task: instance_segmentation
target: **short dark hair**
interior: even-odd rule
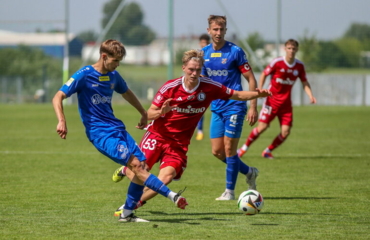
[[[201,36],[200,34],[199,41],[206,40],[208,42],[210,42],[210,36],[207,34],[202,34]]]
[[[285,42],[285,46],[287,46],[289,44],[293,45],[297,47],[299,47],[299,44],[297,40],[293,39],[289,39]]]

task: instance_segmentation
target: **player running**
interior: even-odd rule
[[[272,95],[268,90],[242,91],[237,91],[226,87],[221,84],[206,77],[200,77],[201,70],[204,62],[202,51],[195,50],[191,50],[184,53],[182,60],[183,63],[182,68],[185,76],[179,78],[167,81],[159,90],[155,96],[148,111],[148,119],[153,121],[148,125],[147,130],[141,141],[140,146],[146,157],[148,170],[150,170],[156,162],[160,162],[160,170],[158,176],[165,184],[169,184],[173,180],[179,180],[187,166],[187,153],[190,140],[199,121],[213,100],[218,99],[230,99],[244,101]],[[113,181],[118,182],[126,175],[130,180],[134,174],[126,167],[121,167],[114,172],[113,177]],[[137,208],[141,206],[148,200],[154,197],[158,193],[146,187]],[[249,184],[249,188],[255,187],[255,179],[251,175]],[[121,212],[121,208],[117,209],[116,214]]]
[[[267,76],[271,75],[271,79],[269,89],[273,94],[273,98],[267,97],[264,102],[262,110],[260,114],[258,126],[251,131],[245,143],[238,151],[238,155],[241,157],[245,154],[252,143],[267,129],[274,118],[278,117],[280,124],[280,133],[266,149],[262,153],[262,157],[266,158],[273,159],[272,151],[284,142],[287,138],[290,132],[292,126],[293,118],[291,95],[292,88],[298,78],[301,80],[304,90],[308,96],[312,104],[316,103],[316,100],[312,93],[310,85],[307,80],[304,65],[302,62],[295,58],[296,53],[298,52],[299,44],[295,39],[288,39],[285,43],[286,56],[277,58],[274,60],[265,68],[260,77],[259,84],[259,88],[263,87]]]

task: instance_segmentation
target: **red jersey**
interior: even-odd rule
[[[218,99],[228,99],[233,95],[234,90],[228,88],[217,82],[205,77],[200,77],[199,80],[198,86],[191,90],[186,89],[183,80],[184,76],[179,78],[167,81],[158,91],[152,102],[156,106],[161,107],[164,101],[171,98],[170,106],[177,105],[173,110],[153,121],[148,126],[148,131],[174,140],[181,144],[185,144],[188,145],[195,129],[200,119],[213,100]]]
[[[269,97],[265,100],[273,105],[277,106],[286,105],[291,105],[291,91],[294,84],[299,77],[302,82],[307,81],[304,65],[302,62],[296,59],[293,64],[289,64],[286,62],[284,57],[279,57],[274,60],[265,68],[263,72],[266,76],[271,75],[271,79],[269,89],[272,93],[273,97]]]

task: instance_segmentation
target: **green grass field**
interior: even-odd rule
[[[0,164],[1,168],[0,223],[0,239],[177,239],[352,239],[370,239],[370,170],[370,107],[307,106],[295,108],[295,121],[291,136],[283,145],[274,152],[276,160],[269,160],[259,157],[262,151],[278,133],[277,121],[255,143],[243,158],[246,163],[259,169],[258,189],[265,198],[265,206],[260,214],[248,217],[238,210],[235,201],[219,202],[214,200],[224,191],[225,165],[216,160],[211,154],[208,136],[202,141],[193,140],[189,152],[188,167],[181,181],[171,183],[170,188],[176,191],[188,186],[184,194],[190,204],[185,211],[178,209],[168,199],[158,196],[137,211],[137,215],[151,221],[150,223],[119,223],[113,215],[114,210],[124,202],[128,181],[113,183],[110,177],[118,165],[102,155],[88,142],[75,105],[65,107],[69,132],[67,140],[61,140],[55,132],[56,120],[51,104],[45,105],[0,105]],[[114,105],[116,115],[125,122],[130,132],[138,142],[144,133],[134,128],[139,116],[129,105]],[[245,178],[240,174],[236,190],[237,195],[246,189]],[[242,142],[252,128],[245,125]],[[204,122],[209,123],[209,111]],[[157,173],[157,167],[152,173]]]

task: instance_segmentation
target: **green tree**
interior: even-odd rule
[[[299,41],[299,53],[301,57],[301,59],[305,64],[306,70],[309,71],[321,71],[326,67],[324,66],[319,64],[319,55],[320,47],[318,39],[317,39],[315,34],[309,35],[308,31],[306,29],[303,36],[298,39]]]
[[[247,41],[249,45],[252,49],[254,51],[256,50],[264,47],[265,42],[262,36],[259,32],[254,32],[250,34],[249,34],[246,40]]]
[[[317,60],[318,60],[317,64],[321,66],[323,67],[321,68],[336,67],[347,67],[349,66],[349,62],[341,48],[334,42],[332,41],[319,41],[319,48]]]
[[[111,38],[118,39],[127,45],[147,45],[156,38],[155,33],[147,26],[143,24],[144,15],[140,7],[137,3],[128,3],[122,10],[118,16],[116,20],[107,34],[106,38]],[[104,15],[102,22],[103,29],[107,25],[111,17],[119,5],[122,0],[111,0],[104,5],[103,13]]]
[[[352,23],[343,36],[343,38],[354,38],[360,41],[370,40],[370,25],[366,24],[356,23]]]
[[[78,34],[77,37],[78,38],[84,43],[91,42],[95,42],[97,40],[98,36],[99,35],[92,30],[87,30],[89,31],[84,31]]]

